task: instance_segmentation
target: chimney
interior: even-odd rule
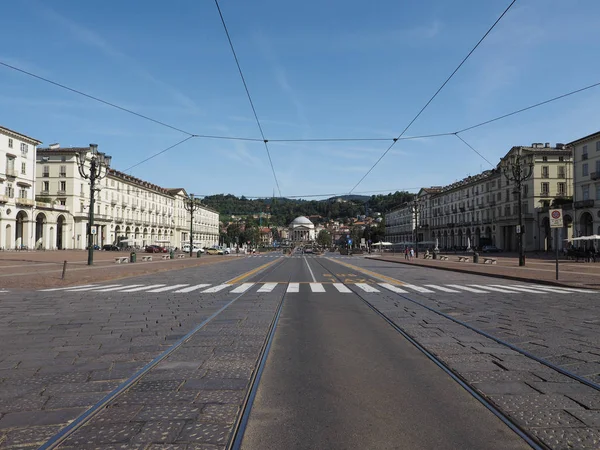
[[[564,143],[556,143],[556,148],[559,149],[565,149],[565,147],[566,147]]]
[[[54,144],[50,144],[49,147],[52,151],[53,150],[60,148],[60,147],[59,143],[52,143]]]
[[[550,148],[550,143],[546,142],[548,143],[545,143],[545,148]]]

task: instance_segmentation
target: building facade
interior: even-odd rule
[[[520,155],[531,162],[531,174],[521,185],[522,192],[523,242],[526,251],[544,251],[553,247],[549,224],[548,211],[551,205],[567,204],[573,194],[573,172],[572,151],[563,144],[557,144],[554,148],[548,144],[535,143],[530,146],[513,147],[495,168],[466,178],[447,186],[422,189],[417,196],[417,215],[414,214],[414,205],[409,203],[386,215],[386,242],[414,242],[414,231],[417,226],[419,242],[437,242],[440,249],[461,249],[482,247],[486,245],[495,245],[507,251],[517,251],[518,199],[515,182],[506,178],[504,168],[514,160],[513,156]],[[567,213],[563,235],[567,236],[572,221]]]
[[[96,183],[94,214],[93,241],[95,245],[115,244],[124,247],[142,247],[152,244],[174,247],[180,247],[189,242],[190,224],[190,214],[184,207],[187,195],[184,189],[167,189],[110,168],[104,168],[101,172],[101,177]],[[87,229],[89,221],[90,189],[89,181],[82,176],[78,168],[78,158],[83,162],[83,172],[88,174],[92,155],[92,147],[62,148],[56,143],[47,148],[39,148],[37,154],[37,179],[36,190],[39,200],[52,204],[64,206],[67,211],[56,218],[57,233],[54,243],[47,248],[68,249],[84,249],[87,245]],[[194,214],[194,240],[197,246],[210,246],[218,244],[218,213],[206,207],[200,207]]]
[[[568,143],[567,147],[573,151],[574,163],[574,199],[572,213],[573,224],[572,231],[568,237],[576,237],[600,234],[600,131]]]
[[[303,216],[299,216],[290,223],[289,227],[289,240],[294,243],[307,243],[312,242],[316,239],[315,232],[315,227],[313,223],[307,218]]]

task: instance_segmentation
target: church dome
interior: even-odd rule
[[[307,218],[304,216],[300,216],[293,220],[290,225],[291,227],[298,226],[305,226],[310,228],[314,228],[314,224]]]

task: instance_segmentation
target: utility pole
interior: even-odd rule
[[[523,240],[524,227],[523,224],[522,199],[522,184],[533,175],[534,161],[533,154],[525,155],[521,154],[521,148],[518,148],[517,152],[512,153],[508,158],[504,159],[501,163],[502,170],[508,182],[514,181],[516,189],[512,192],[517,194],[518,206],[518,221],[517,230],[519,258],[519,266],[525,266],[525,258]]]
[[[190,257],[193,257],[193,247],[194,249],[193,240],[193,223],[194,213],[200,206],[199,199],[194,198],[194,194],[190,194],[190,195],[184,202],[184,208],[190,212]]]
[[[94,245],[93,238],[94,216],[96,182],[107,176],[111,161],[111,157],[97,151],[97,144],[89,144],[89,152],[92,153],[88,170],[86,167],[86,159],[88,150],[78,152],[76,155],[79,172],[82,178],[90,180],[90,202],[88,216],[87,242],[88,248],[88,265],[93,265],[93,257]]]

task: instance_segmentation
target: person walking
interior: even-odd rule
[[[409,258],[409,250],[407,246],[405,249],[405,260],[408,260]]]
[[[410,251],[410,260],[412,261],[414,257],[414,250],[411,246]]]

